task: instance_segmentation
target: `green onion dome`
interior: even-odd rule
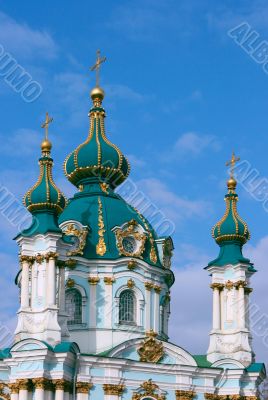
[[[230,264],[232,265],[236,265],[240,263],[248,265],[249,270],[254,271],[253,265],[250,260],[244,257],[242,251],[243,245],[250,239],[250,235],[247,224],[242,220],[237,211],[237,206],[238,196],[235,191],[237,182],[232,175],[227,182],[228,192],[225,197],[226,206],[226,210],[224,215],[219,222],[218,221],[212,230],[212,235],[216,242],[220,248],[219,256],[213,261],[209,262],[208,266],[222,266]]]
[[[91,92],[91,97],[93,102],[93,106],[90,110],[89,114],[90,122],[89,134],[85,142],[79,145],[66,159],[64,163],[64,171],[69,181],[77,187],[88,183],[101,182],[106,182],[112,187],[116,187],[128,177],[130,170],[130,166],[126,158],[117,146],[111,143],[106,137],[104,125],[105,111],[102,107],[102,101],[104,97],[104,91],[99,87],[95,87]]]
[[[212,235],[215,239],[217,243],[236,240],[244,244],[249,240],[250,236],[247,224],[242,220],[237,211],[237,206],[238,196],[235,192],[236,186],[236,181],[232,176],[227,182],[228,192],[225,197],[226,206],[226,210],[224,215],[219,222],[216,223],[212,230]]]
[[[46,139],[41,143],[42,157],[39,159],[40,173],[39,177],[36,183],[32,188],[28,190],[24,197],[23,201],[25,205],[29,212],[33,213],[43,211],[49,211],[57,214],[57,215],[61,213],[65,207],[66,203],[66,198],[62,193],[57,187],[53,180],[52,173],[53,164],[53,160],[50,156],[52,145],[50,141]]]

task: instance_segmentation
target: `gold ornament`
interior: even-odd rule
[[[84,227],[81,229],[76,228],[74,224],[70,223],[63,230],[64,235],[69,236],[73,236],[77,238],[78,242],[78,244],[75,249],[68,252],[67,254],[68,256],[77,255],[83,255],[83,251],[86,244],[86,240],[88,232],[88,228]]]
[[[129,270],[131,270],[135,269],[136,265],[137,267],[137,263],[136,261],[132,259],[133,260],[128,261],[128,262],[127,266]]]
[[[98,223],[99,231],[98,229],[99,240],[97,245],[96,246],[96,253],[101,256],[103,256],[106,252],[106,246],[104,238],[105,228],[104,230],[103,214],[102,207],[103,209],[102,203],[100,197],[98,197],[98,202],[99,208],[98,212],[99,214],[98,219]]]
[[[139,391],[134,393],[132,397],[132,400],[139,400],[146,397],[147,396],[154,396],[152,397],[156,400],[164,400],[166,399],[165,395],[159,394],[155,392],[159,392],[159,388],[157,384],[153,383],[152,379],[148,379],[150,380],[143,382],[140,386],[140,387]]]
[[[66,287],[69,288],[73,288],[75,284],[75,280],[70,278],[69,278],[66,283]]]
[[[107,194],[109,193],[108,190],[109,188],[109,184],[104,182],[102,183],[100,183],[100,187],[103,192]]]
[[[138,224],[136,220],[133,219],[127,223],[127,228],[123,230],[119,228],[115,231],[119,253],[129,257],[133,256],[142,258],[142,254],[144,250],[145,245],[146,235],[138,231]],[[127,237],[133,237],[138,243],[139,241],[139,246],[137,246],[137,250],[135,252],[131,253],[125,250],[123,246],[123,239]]]
[[[129,289],[132,289],[135,285],[135,281],[134,283],[133,279],[129,279],[127,282],[127,285]]]
[[[150,362],[155,363],[157,362],[163,357],[164,353],[163,346],[162,342],[156,339],[157,333],[156,333],[152,330],[146,333],[148,337],[144,340],[142,345],[139,347],[137,351],[140,357],[140,361],[145,362]]]

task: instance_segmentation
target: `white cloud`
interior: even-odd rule
[[[180,223],[185,219],[197,217],[202,217],[212,210],[211,206],[208,202],[201,200],[191,200],[187,198],[179,196],[169,189],[166,184],[155,178],[149,178],[147,179],[143,179],[137,182],[131,182],[131,192],[126,196],[126,200],[133,204],[150,220],[150,216],[152,215],[152,210],[157,210],[162,214],[163,218],[169,219],[173,223]],[[154,221],[152,221],[153,225],[156,227]],[[132,190],[134,186],[136,190]]]
[[[209,149],[217,152],[220,148],[220,143],[214,135],[201,134],[194,132],[188,132],[183,134],[179,137],[175,143],[173,150],[173,156],[186,156],[184,155],[196,156],[205,151],[203,150]]]
[[[26,24],[17,22],[6,14],[0,11],[0,42],[4,47],[6,52],[14,53],[14,55],[23,58],[34,58],[39,57],[45,59],[50,59],[55,57],[57,53],[57,47],[53,39],[48,32],[33,29]]]
[[[2,143],[3,143],[0,149],[0,152],[5,154],[9,152],[12,157],[18,156],[19,155],[23,157],[28,156],[33,154],[33,152],[36,153],[36,158],[38,158],[41,141],[43,140],[42,132],[38,132],[34,130],[22,128],[17,130],[13,133],[9,135],[0,135],[2,139]]]
[[[127,157],[128,161],[129,160],[131,167],[140,168],[142,168],[146,166],[146,162],[143,159],[139,158],[133,154],[128,154]]]
[[[115,99],[130,100],[139,101],[143,101],[145,97],[145,96],[135,91],[129,87],[125,85],[119,84],[109,84],[105,85],[105,91],[109,97],[110,97],[114,100]]]

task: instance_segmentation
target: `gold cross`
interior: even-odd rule
[[[89,69],[92,71],[96,71],[96,86],[99,87],[100,78],[99,73],[100,67],[102,63],[106,61],[106,57],[101,57],[100,52],[100,50],[97,50],[97,56],[96,63]]]
[[[227,163],[226,161],[226,166],[230,166],[230,175],[233,179],[234,172],[234,169],[236,162],[240,161],[240,157],[235,157],[235,154],[233,150],[232,154],[231,161],[230,159]]]
[[[51,116],[50,118],[48,112],[46,112],[46,117],[45,121],[41,126],[41,128],[45,129],[45,139],[48,140],[48,129],[49,125],[53,120],[53,119]]]

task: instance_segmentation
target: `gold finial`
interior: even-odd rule
[[[89,69],[92,71],[96,71],[96,87],[99,87],[100,79],[100,74],[99,72],[101,64],[106,61],[106,57],[101,57],[101,55],[100,50],[97,50],[97,56],[95,64]]]
[[[226,162],[226,166],[230,166],[230,177],[228,181],[227,182],[227,186],[230,191],[234,191],[236,187],[237,182],[236,181],[234,177],[234,171],[235,165],[239,160],[240,162],[240,157],[235,157],[235,154],[233,150],[232,155],[231,160],[230,160]]]
[[[48,138],[48,129],[49,125],[53,120],[53,118],[48,116],[50,115],[46,111],[46,117],[45,121],[41,126],[41,128],[45,129],[45,138],[42,143],[41,146],[42,152],[44,153],[48,153],[51,151],[52,145]]]

